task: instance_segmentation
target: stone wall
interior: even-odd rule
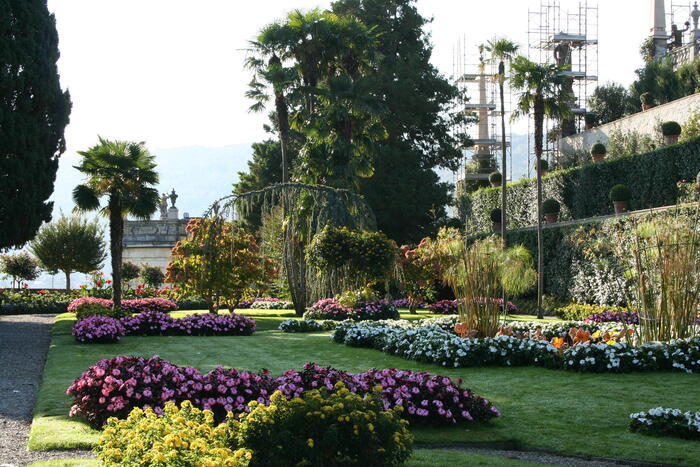
[[[185,228],[189,219],[168,219],[164,220],[134,221],[125,221],[123,248],[123,260],[132,262],[139,265],[147,264],[161,267],[164,271],[171,259],[171,250],[177,241],[186,237]]]
[[[660,124],[666,121],[673,120],[683,125],[693,113],[700,111],[700,92],[692,95],[661,105],[652,108],[594,128],[584,132],[561,139],[559,147],[561,153],[568,154],[580,151],[588,152],[593,144],[599,141],[606,145],[612,132],[616,131],[629,132],[633,131],[640,134],[653,135]]]

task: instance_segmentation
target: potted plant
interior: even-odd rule
[[[552,224],[558,222],[558,217],[561,207],[559,202],[555,199],[549,198],[544,201],[542,205],[542,209],[547,224]]]
[[[681,126],[677,122],[673,121],[667,121],[662,124],[661,128],[664,139],[666,145],[676,144],[680,135],[682,131]]]
[[[501,232],[502,228],[502,210],[497,208],[492,210],[490,214],[490,218],[492,222],[492,228],[493,232],[497,233]]]
[[[652,107],[654,103],[654,99],[653,95],[649,92],[645,92],[640,95],[640,100],[642,104],[642,107],[644,111],[648,110]]]
[[[629,211],[629,202],[631,198],[631,192],[626,186],[622,184],[617,185],[613,186],[610,192],[610,198],[614,206],[615,214],[620,214]]]
[[[590,130],[595,126],[596,126],[598,118],[596,113],[592,112],[587,112],[584,117],[586,130]]]
[[[599,162],[605,159],[607,151],[605,145],[600,142],[596,142],[591,148],[591,154],[594,162]]]
[[[540,176],[545,177],[548,173],[549,165],[547,160],[541,159],[540,158],[537,162],[537,169],[540,173]]]
[[[496,172],[491,173],[488,178],[490,183],[492,187],[497,187],[502,185],[502,176],[500,172],[494,171]]]

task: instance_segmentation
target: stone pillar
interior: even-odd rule
[[[655,48],[654,56],[657,60],[666,55],[667,51],[667,43],[668,35],[666,29],[665,6],[665,0],[651,0],[651,23],[650,36],[654,42]]]

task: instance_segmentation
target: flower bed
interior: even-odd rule
[[[245,336],[252,335],[256,328],[255,320],[242,315],[235,314],[225,315],[215,315],[210,313],[194,314],[181,318],[174,318],[167,314],[160,312],[144,312],[137,315],[123,317],[115,321],[122,327],[123,335],[153,336],[158,335],[182,335],[205,336],[217,335],[236,336]],[[107,333],[115,325],[111,320],[95,321],[94,316],[78,320],[73,327],[73,334],[78,342],[85,343],[102,342],[96,338],[99,327],[105,327],[103,332]]]
[[[583,322],[593,322],[598,323],[609,322],[613,322],[638,325],[639,323],[639,315],[635,312],[606,310],[602,312],[592,314],[585,318]]]
[[[174,302],[168,299],[160,298],[144,298],[140,299],[129,299],[121,301],[121,310],[125,313],[158,312],[167,313],[178,309],[178,305]],[[81,297],[72,301],[67,307],[67,311],[79,314],[82,307],[97,304],[109,310],[113,305],[113,300],[90,297]]]
[[[386,410],[399,406],[404,407],[404,416],[411,421],[435,424],[452,424],[465,421],[484,422],[500,415],[499,411],[487,400],[462,387],[462,380],[454,381],[450,378],[427,373],[391,369],[373,370],[357,375],[308,363],[300,370],[289,370],[277,378],[272,378],[267,371],[256,373],[219,367],[202,376],[195,368],[180,368],[156,356],[149,359],[122,356],[111,359],[102,360],[90,368],[71,384],[66,393],[74,398],[70,416],[83,415],[92,426],[100,426],[111,416],[123,418],[134,408],[152,408],[159,414],[166,402],[190,400],[195,407],[212,410],[217,420],[222,421],[228,411],[239,414],[250,410],[249,401],[267,404],[272,393],[279,390],[287,398],[299,397],[306,391],[323,388],[333,390],[340,381],[353,393],[367,395],[377,386],[381,386],[381,398]]]
[[[81,343],[117,343],[122,337],[126,335],[126,330],[120,320],[111,317],[103,316],[91,316],[80,320],[73,326],[72,334],[76,340]]]
[[[288,333],[301,333],[333,330],[339,322],[332,320],[310,320],[304,319],[300,320],[296,319],[291,319],[281,322],[278,328],[283,332]]]
[[[370,347],[408,359],[438,364],[449,367],[532,365],[573,370],[584,372],[622,372],[654,370],[681,371],[692,373],[700,372],[700,341],[698,337],[662,343],[649,343],[636,347],[613,341],[606,343],[590,343],[591,333],[577,328],[588,339],[573,346],[558,348],[541,335],[537,337],[518,337],[511,335],[501,335],[491,338],[461,338],[438,324],[414,323],[394,321],[380,321],[382,322],[340,323],[331,335],[333,341],[347,345],[361,347]],[[553,339],[557,338],[558,334],[554,334]],[[529,330],[533,328],[522,326]]]
[[[461,300],[458,299],[454,300],[444,300],[429,304],[426,308],[437,314],[458,314],[458,307]],[[503,299],[497,298],[480,298],[476,301],[482,302],[497,303],[502,306]],[[516,305],[509,301],[508,304],[508,314],[518,314],[519,310]]]
[[[700,440],[700,412],[683,412],[678,409],[656,407],[645,412],[631,413],[630,418],[629,431],[652,435],[670,436],[691,439]]]
[[[337,299],[331,298],[320,300],[314,303],[311,308],[304,313],[303,318],[306,320],[334,320],[338,321],[349,320],[357,321],[372,320],[399,319],[399,314],[397,308],[391,303],[386,300],[366,301],[359,302],[355,308],[351,308],[341,305]]]

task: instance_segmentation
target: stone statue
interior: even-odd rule
[[[554,56],[557,66],[562,67],[571,64],[570,47],[567,43],[561,43],[555,47],[554,52]]]
[[[173,189],[170,195],[169,196],[170,199],[172,204],[172,207],[175,207],[176,199],[177,201],[178,196]]]
[[[685,29],[679,30],[677,24],[672,24],[671,29],[671,40],[668,45],[669,49],[680,47],[682,47],[683,43],[683,34],[689,30],[690,24],[689,22],[685,22]]]
[[[167,217],[167,212],[168,208],[167,203],[167,195],[164,193],[161,195],[159,208],[160,210],[161,219],[166,219]]]

